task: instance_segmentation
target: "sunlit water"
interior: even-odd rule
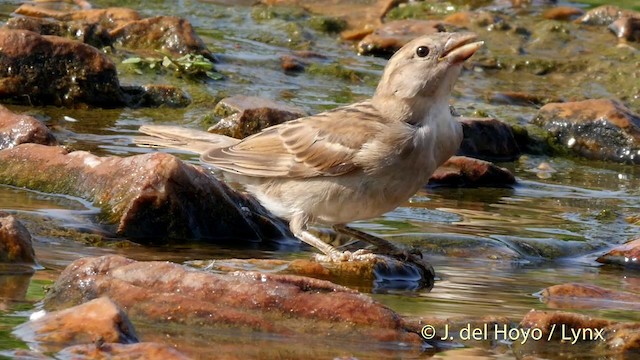
[[[402,207],[380,218],[353,224],[358,228],[407,245],[424,249],[437,272],[438,280],[431,291],[382,292],[371,295],[401,314],[409,316],[463,316],[504,315],[517,321],[531,309],[549,309],[534,294],[548,286],[569,282],[581,282],[640,294],[640,284],[635,273],[600,265],[594,260],[613,245],[623,243],[638,234],[639,230],[629,219],[638,215],[640,184],[637,167],[572,159],[525,156],[516,162],[501,164],[516,173],[518,184],[511,188],[467,189],[425,188]],[[327,56],[326,63],[338,63],[363,75],[363,82],[344,81],[328,76],[306,74],[286,75],[280,69],[279,56],[290,53],[282,20],[253,21],[248,7],[226,7],[203,2],[184,1],[180,2],[142,2],[135,6],[145,15],[170,14],[189,18],[206,43],[223,60],[216,68],[228,77],[225,81],[187,84],[177,78],[148,74],[141,78],[125,69],[120,69],[122,83],[170,82],[186,88],[194,98],[194,104],[186,109],[167,109],[73,110],[69,109],[12,107],[15,111],[26,111],[43,119],[70,148],[90,151],[100,155],[127,156],[151,151],[134,146],[131,139],[140,125],[152,123],[173,124],[201,128],[200,120],[213,108],[209,103],[217,95],[242,93],[285,101],[313,113],[369,97],[385,63],[383,59],[355,56],[350,43],[336,43],[333,36],[317,35],[311,49]],[[34,244],[41,269],[33,277],[22,275],[0,275],[0,283],[14,284],[15,291],[0,298],[0,350],[25,346],[8,334],[11,328],[25,319],[42,297],[43,285],[54,279],[67,264],[81,257],[118,253],[139,260],[166,260],[181,262],[198,259],[229,258],[290,258],[310,256],[312,249],[294,242],[279,249],[238,249],[206,244],[192,244],[155,247],[130,246],[123,248],[109,246],[109,242],[127,239],[108,239],[98,247],[84,245],[75,240],[51,235],[50,228],[70,228],[82,233],[102,233],[94,221],[98,211],[82,199],[0,186],[0,210],[11,212],[25,223],[34,235]],[[535,113],[535,108],[489,105],[483,99],[486,88],[493,86],[492,79],[481,72],[465,71],[457,85],[454,105],[464,115],[480,109],[515,123],[527,122]],[[576,311],[618,320],[640,320],[639,312],[622,307]],[[0,16],[6,19],[16,6],[16,2],[3,1],[0,5]],[[555,171],[540,175],[536,168],[544,161]],[[268,35],[276,39],[275,44],[264,44],[259,37]],[[525,85],[536,91],[546,88],[543,82]],[[187,161],[198,162],[194,156],[173,151]],[[116,1],[96,1],[95,6],[117,5]],[[66,115],[79,121],[64,121]],[[496,86],[514,87],[512,83]]]

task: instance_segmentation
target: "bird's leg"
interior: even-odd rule
[[[308,217],[303,214],[293,216],[290,222],[290,229],[295,236],[302,241],[314,247],[324,253],[324,255],[316,255],[316,260],[326,262],[357,261],[374,259],[375,255],[373,254],[355,254],[348,251],[342,252],[318,238],[307,230]]]
[[[390,241],[384,239],[361,231],[344,224],[338,224],[333,226],[333,228],[336,232],[341,233],[354,238],[360,240],[364,241],[377,247],[378,251],[385,254],[399,253],[404,251],[398,247]]]

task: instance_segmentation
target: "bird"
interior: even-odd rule
[[[449,98],[465,61],[480,49],[485,42],[477,40],[476,34],[467,32],[426,34],[408,42],[388,60],[373,96],[369,99],[321,113],[292,120],[266,128],[256,134],[240,139],[172,126],[143,125],[139,131],[160,140],[155,144],[186,149],[201,153],[200,161],[221,170],[226,180],[239,183],[273,214],[288,221],[293,236],[323,252],[317,259],[334,262],[368,260],[373,254],[364,249],[353,252],[338,250],[309,231],[309,225],[316,224],[331,226],[336,230],[389,249],[396,249],[387,241],[348,226],[351,222],[374,218],[393,210],[407,201],[426,183],[436,168],[457,152],[463,137],[461,124],[451,115]]]

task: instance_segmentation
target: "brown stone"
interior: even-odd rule
[[[124,359],[151,359],[174,360],[186,360],[191,358],[167,345],[157,343],[143,342],[144,343],[126,344],[110,343],[77,345],[66,348],[57,353],[57,358],[80,360],[101,360]]]
[[[585,13],[583,10],[575,7],[565,6],[557,6],[552,8],[545,10],[542,15],[546,19],[564,21],[572,20]]]
[[[31,236],[28,230],[16,219],[13,216],[6,213],[0,212],[0,262],[5,263],[12,263],[35,264],[35,254],[33,249]]]
[[[115,66],[104,54],[89,45],[55,36],[42,36],[30,31],[1,28],[0,36],[0,98],[9,98],[15,101],[31,104],[47,104],[71,106],[80,103],[104,107],[122,106],[125,102],[119,83]]]
[[[457,12],[447,16],[443,20],[445,23],[463,27],[475,25],[483,27],[488,27],[500,24],[503,24],[505,28],[510,26],[505,24],[505,19],[491,12],[485,11],[463,11],[461,12]]]
[[[489,162],[472,158],[460,156],[453,156],[437,169],[429,180],[428,185],[433,186],[475,187],[492,186],[503,187],[515,184],[516,180],[512,173],[505,168],[501,168]]]
[[[282,104],[263,98],[240,95],[236,95],[225,99],[219,102],[214,110],[215,113],[225,117],[208,129],[208,131],[236,138],[243,138],[256,133],[267,127],[308,115],[304,111],[295,107]]]
[[[571,283],[550,286],[541,291],[540,295],[549,307],[555,308],[588,309],[616,308],[631,309],[640,309],[640,300],[637,294],[612,290],[589,284]]]
[[[110,25],[128,21],[139,20],[140,16],[137,11],[127,8],[119,8],[115,7],[103,9],[86,9],[75,11],[60,11],[36,5],[28,4],[22,4],[14,13],[25,16],[43,18],[50,18],[63,21],[80,20],[90,23],[97,23],[109,26]]]
[[[364,55],[390,56],[411,40],[419,36],[429,34],[446,31],[446,25],[443,21],[431,20],[417,20],[409,19],[407,20],[400,20],[387,23],[378,28],[359,42],[358,47],[358,53]]]
[[[14,331],[14,335],[27,342],[46,351],[54,351],[72,345],[100,342],[129,344],[138,342],[136,333],[126,314],[112,301],[105,297],[100,297],[70,308],[49,313],[40,318],[19,325]]]
[[[263,208],[254,201],[234,191],[201,168],[186,164],[175,157],[164,153],[152,153],[127,157],[98,157],[84,151],[68,152],[61,148],[30,144],[23,144],[13,148],[0,151],[0,183],[24,187],[46,192],[67,194],[88,199],[103,210],[102,220],[116,227],[108,229],[118,234],[143,241],[166,239],[205,239],[219,241],[255,241],[291,236],[277,220],[271,220]]]
[[[31,116],[16,114],[5,107],[0,105],[0,149],[10,148],[23,143],[36,143],[46,145],[56,145],[57,141],[52,133],[42,122]]]
[[[613,324],[616,322],[608,320],[595,318],[585,315],[566,312],[551,312],[535,310],[528,312],[518,326],[522,328],[536,328],[541,330],[546,339],[553,328],[553,339],[559,339],[562,334],[558,331],[554,330],[563,324],[567,328],[579,329],[592,328],[602,328]]]
[[[457,155],[471,157],[489,161],[512,161],[518,159],[521,154],[521,150],[515,137],[513,129],[510,125],[493,118],[472,118],[462,117],[460,120],[463,130],[463,139]]]
[[[543,127],[554,141],[578,154],[591,159],[606,160],[640,164],[640,116],[634,113],[619,102],[606,99],[593,99],[584,101],[561,103],[551,103],[544,106],[540,109],[533,122]]]
[[[601,263],[617,265],[630,268],[640,269],[640,238],[638,238],[616,247],[612,249],[605,254],[597,258],[597,261]]]
[[[216,274],[190,270],[180,265],[167,262],[138,262],[118,256],[78,259],[65,269],[45,298],[45,309],[55,309],[64,308],[106,295],[126,311],[132,320],[165,327],[170,323],[172,328],[183,326],[187,329],[196,325],[203,331],[217,329],[248,331],[305,337],[340,339],[344,341],[351,339],[364,339],[368,342],[403,342],[409,345],[420,346],[421,342],[419,336],[406,330],[400,317],[391,310],[363,294],[322,280],[290,275],[280,275],[240,271],[227,274]]]

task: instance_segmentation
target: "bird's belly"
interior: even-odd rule
[[[377,217],[396,208],[404,203],[426,182],[413,176],[395,176],[391,173],[388,175],[371,177],[361,174],[346,176],[304,179],[281,179],[248,188],[266,208],[278,216],[288,219],[298,213],[303,213],[309,216],[312,221],[329,224],[338,224]]]

